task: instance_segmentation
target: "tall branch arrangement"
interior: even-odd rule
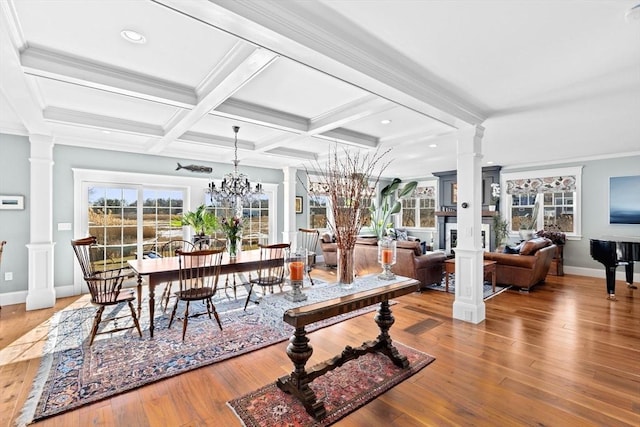
[[[373,153],[362,153],[358,151],[351,151],[345,148],[339,150],[337,144],[329,152],[328,160],[325,165],[315,164],[316,168],[313,174],[317,176],[320,182],[320,188],[308,188],[308,192],[313,195],[327,195],[330,201],[333,218],[329,223],[329,227],[335,236],[337,247],[342,250],[349,250],[354,248],[357,237],[362,225],[361,209],[369,209],[368,201],[372,198],[381,175],[390,162],[382,162],[383,157],[391,150],[389,149],[381,153],[377,150]]]

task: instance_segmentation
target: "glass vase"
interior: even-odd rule
[[[337,268],[338,284],[344,289],[351,289],[354,285],[354,248],[347,248],[345,249],[338,247],[337,252],[338,264]]]
[[[241,247],[241,239],[227,239],[227,250],[229,254],[230,258],[236,258],[238,255],[240,251]]]

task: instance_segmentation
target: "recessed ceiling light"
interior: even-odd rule
[[[102,133],[107,134],[111,134],[111,131],[107,130],[102,130]]]
[[[383,121],[382,119],[380,123],[385,125],[388,124],[389,124],[393,121],[389,119],[384,119]]]
[[[492,161],[487,161],[487,164],[492,165],[490,164],[494,164],[494,162]]]
[[[431,144],[430,143],[429,148],[436,148],[437,146],[437,144],[433,143],[435,144]]]
[[[121,31],[121,36],[126,40],[132,43],[142,44],[146,43],[146,38],[141,34],[133,30],[126,29]]]

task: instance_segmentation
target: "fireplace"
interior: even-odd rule
[[[445,252],[447,255],[454,254],[454,250],[457,246],[457,241],[458,223],[445,223]],[[490,236],[491,236],[491,224],[481,224],[482,228],[481,232],[482,234],[482,246],[485,251],[489,251],[491,246]]]

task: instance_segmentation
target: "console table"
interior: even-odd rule
[[[277,386],[284,391],[297,397],[303,404],[308,413],[316,419],[321,419],[327,415],[323,402],[319,401],[309,385],[314,379],[339,366],[366,353],[380,352],[386,355],[399,367],[407,368],[409,363],[405,356],[401,355],[393,345],[389,331],[395,320],[388,305],[390,299],[418,291],[421,283],[417,280],[404,278],[393,283],[381,282],[381,286],[332,299],[287,310],[282,319],[296,329],[285,352],[295,367],[292,373],[277,380]],[[378,313],[374,319],[380,330],[380,335],[373,341],[368,341],[355,348],[348,346],[338,355],[307,370],[305,366],[313,351],[304,327],[312,323],[356,310],[380,302]]]

